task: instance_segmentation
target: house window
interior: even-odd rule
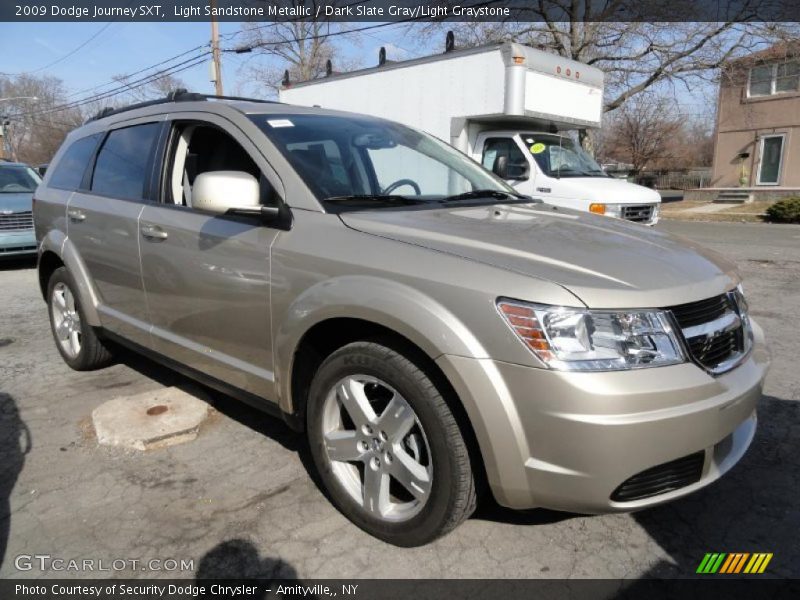
[[[781,93],[798,91],[800,87],[800,60],[769,65],[761,65],[750,69],[748,92],[748,97],[764,96]]]
[[[760,185],[779,185],[782,162],[782,158],[784,143],[784,135],[773,135],[761,137],[760,157],[757,182]]]

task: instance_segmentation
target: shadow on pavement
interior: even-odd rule
[[[292,586],[303,584],[297,578],[297,573],[293,566],[279,558],[261,557],[257,549],[251,542],[239,538],[219,543],[202,557],[196,572],[196,580],[198,584],[209,584],[214,582],[208,580],[225,580],[232,585],[240,585],[243,580],[258,580],[259,591],[257,595],[247,595],[248,598],[264,599],[288,596],[295,597],[292,593],[280,593],[276,587],[280,582]],[[204,597],[220,597],[210,591]],[[317,597],[313,594],[307,594],[303,596],[312,599]]]
[[[6,393],[0,392],[0,565],[3,564],[7,547],[10,528],[10,497],[18,476],[22,469],[25,461],[25,456],[30,452],[32,445],[30,432],[20,417],[18,408],[12,396]]]
[[[17,270],[30,269],[36,268],[37,262],[36,256],[35,255],[31,257],[15,258],[6,258],[0,259],[0,272]]]

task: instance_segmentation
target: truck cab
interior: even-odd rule
[[[522,194],[540,198],[550,204],[624,219],[648,225],[658,223],[661,196],[653,190],[611,177],[604,172],[600,165],[569,136],[532,130],[509,129],[483,131],[476,136],[472,157],[486,168],[505,180]]]

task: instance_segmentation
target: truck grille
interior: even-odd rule
[[[652,220],[654,205],[632,205],[630,206],[623,206],[621,214],[622,218],[629,221],[646,223]]]
[[[31,211],[27,211],[23,212],[20,212],[8,214],[0,214],[0,231],[17,230],[28,230],[33,229],[33,217]]]
[[[722,373],[732,367],[744,353],[745,343],[743,321],[738,311],[733,293],[729,293],[696,302],[674,306],[669,309],[680,327],[692,358],[699,364],[714,374]]]
[[[623,502],[632,501],[650,497],[678,489],[695,483],[701,479],[705,456],[704,450],[651,468],[641,472],[628,479],[617,488],[610,497],[612,501]]]

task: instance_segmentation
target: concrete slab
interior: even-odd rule
[[[163,389],[131,396],[115,398],[101,405],[93,411],[92,418],[99,444],[138,450],[149,450],[183,443],[195,439],[199,426],[208,416],[208,404],[192,395],[174,387]]]
[[[710,204],[698,206],[684,210],[681,212],[692,213],[715,213],[726,210],[731,208],[730,204],[710,203]]]

